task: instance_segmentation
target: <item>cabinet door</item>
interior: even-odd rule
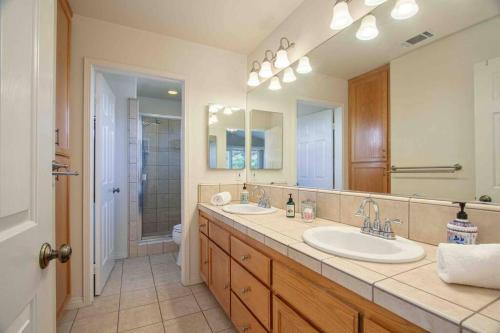
[[[390,333],[392,332],[388,330],[374,322],[369,319],[366,319],[365,317],[364,324],[364,333]]]
[[[209,242],[207,236],[201,232],[199,233],[200,243],[200,274],[201,278],[204,282],[208,284],[209,265],[208,248],[208,244]]]
[[[69,93],[70,57],[71,25],[71,18],[72,14],[67,0],[57,0],[57,31],[56,54],[56,121],[55,146],[57,154],[69,155]]]
[[[307,322],[303,319],[293,310],[284,303],[278,298],[275,295],[273,298],[273,333],[318,333],[318,331]]]
[[[387,173],[388,167],[386,162],[372,162],[370,163],[352,163],[350,171],[351,178],[350,189],[365,192],[384,193],[388,193],[390,184],[390,178]]]
[[[221,306],[228,315],[230,314],[230,257],[212,241],[209,241],[208,254],[209,252],[209,288]]]

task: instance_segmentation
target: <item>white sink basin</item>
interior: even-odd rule
[[[384,263],[401,263],[417,261],[421,259],[425,256],[425,252],[423,248],[417,244],[409,240],[399,237],[394,240],[388,240],[373,236],[361,233],[359,229],[347,227],[335,227],[319,227],[306,230],[303,234],[304,241],[311,246],[320,250],[326,252],[343,257],[365,261]]]
[[[244,204],[232,204],[222,207],[223,211],[234,214],[249,215],[258,215],[269,214],[273,213],[277,211],[277,209],[273,207],[269,208],[265,208],[257,206],[258,205]]]

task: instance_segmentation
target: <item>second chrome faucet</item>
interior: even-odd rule
[[[379,206],[377,202],[371,198],[365,198],[361,203],[357,210],[356,209],[355,215],[363,218],[363,223],[361,228],[361,232],[367,234],[379,237],[386,239],[392,240],[396,239],[395,233],[392,228],[392,223],[401,224],[400,219],[385,219],[383,227],[380,218],[380,210]],[[371,204],[373,207],[375,215],[373,222],[370,219],[370,214],[365,212],[366,204]]]

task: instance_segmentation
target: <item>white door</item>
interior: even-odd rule
[[[101,73],[96,73],[95,80],[95,113],[96,117],[95,156],[95,231],[94,239],[95,249],[95,285],[94,294],[100,295],[114,265],[114,259],[111,254],[114,252],[115,208],[115,154],[115,97],[104,77]]]
[[[55,64],[55,4],[53,0],[0,0],[0,226],[0,332],[55,332],[55,263],[51,263],[43,270],[39,265],[39,254],[42,243],[48,242],[53,245],[55,241],[54,200],[54,184],[51,167],[54,151],[53,147],[55,114],[54,88]]]
[[[486,195],[490,197],[493,202],[500,202],[500,58],[496,58],[475,65],[474,71],[475,85],[475,144],[476,154],[475,158],[476,166],[476,198],[478,201],[481,196]]]
[[[333,144],[333,110],[325,110],[298,117],[297,122],[297,175],[298,185],[302,187],[329,189],[333,188],[334,184],[334,179],[333,156],[334,151]]]
[[[282,169],[283,148],[283,144],[282,139],[283,135],[281,126],[279,127],[273,127],[269,129],[265,130],[264,137],[265,137],[264,158],[264,169]]]

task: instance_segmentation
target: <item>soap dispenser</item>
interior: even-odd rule
[[[243,204],[248,204],[249,202],[249,191],[247,190],[246,183],[245,184],[244,182],[242,191],[240,193],[240,203]]]
[[[468,216],[464,209],[465,209],[466,202],[453,202],[459,204],[460,210],[457,214],[457,218],[447,224],[447,235],[448,243],[452,243],[468,245],[476,243],[478,232],[478,228],[474,225],[468,220]]]

